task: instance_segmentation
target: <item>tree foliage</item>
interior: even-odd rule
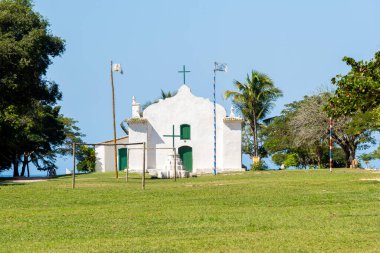
[[[296,153],[292,153],[287,155],[285,160],[283,161],[283,165],[284,164],[286,168],[291,167],[297,167],[299,166],[299,162],[298,155]]]
[[[338,75],[332,79],[332,83],[337,86],[334,96],[330,99],[330,103],[326,108],[328,109],[330,114],[334,116],[341,115],[353,114],[359,111],[362,112],[366,112],[380,107],[380,51],[375,53],[374,58],[369,61],[356,61],[352,58],[348,57],[344,57],[343,60],[351,69],[346,75]]]
[[[55,167],[54,163],[58,147],[64,143],[68,129],[75,131],[74,123],[60,114],[60,107],[56,105],[62,96],[57,84],[52,81],[48,81],[45,76],[48,67],[52,62],[52,58],[59,56],[63,53],[65,46],[62,39],[51,34],[48,22],[39,14],[33,11],[30,1],[24,0],[6,0],[0,2],[0,128],[0,169],[9,169],[13,164],[14,176],[19,176],[18,165],[22,164],[21,176],[30,162],[40,169],[49,169]]]
[[[360,158],[362,160],[367,164],[369,163],[369,161],[377,159],[380,159],[380,145],[377,149],[370,153],[366,153],[361,155]]]
[[[281,166],[284,162],[286,159],[288,155],[283,153],[276,153],[272,155],[272,160],[276,165]]]
[[[82,145],[81,145],[78,150],[76,158],[78,159],[77,170],[80,171],[90,172],[91,171],[95,171],[96,160],[95,149]]]
[[[282,96],[281,90],[275,87],[272,80],[266,75],[257,71],[252,71],[250,75],[247,73],[246,83],[242,83],[238,81],[234,81],[234,85],[237,91],[233,91],[229,90],[225,91],[224,96],[226,99],[231,97],[233,103],[242,114],[246,123],[249,127],[247,137],[252,136],[252,142],[248,137],[244,143],[251,146],[243,146],[243,151],[252,156],[260,156],[259,137],[259,129],[263,119],[265,119],[272,108],[276,99]]]

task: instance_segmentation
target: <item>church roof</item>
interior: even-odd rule
[[[193,102],[196,101],[198,104],[198,102],[202,102],[209,103],[212,107],[213,102],[209,99],[204,97],[194,95],[191,91],[190,87],[185,84],[183,84],[178,90],[178,91],[174,96],[166,98],[167,99],[161,99],[156,103],[152,104],[146,108],[143,112],[143,115],[148,111],[157,106],[164,105],[162,104],[170,103],[169,101],[178,99],[181,100],[186,97],[194,99]],[[221,105],[217,103],[216,104],[217,108],[222,109],[225,113],[225,108]]]
[[[126,140],[124,141],[128,141],[129,137],[130,136],[125,136],[123,137],[118,138],[117,137],[116,142]],[[97,143],[98,144],[102,144],[113,143],[114,140],[112,139],[113,140],[109,140]]]

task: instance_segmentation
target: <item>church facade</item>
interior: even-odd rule
[[[213,104],[210,100],[193,95],[188,86],[182,85],[176,95],[157,102],[147,107],[143,112],[140,108],[140,104],[133,97],[132,106],[132,117],[128,120],[129,132],[128,138],[123,140],[127,143],[146,142],[145,158],[146,168],[152,175],[163,175],[173,168],[173,146],[177,155],[175,160],[179,160],[177,164],[177,171],[183,171],[186,175],[193,174],[212,173],[214,166],[214,113]],[[234,116],[233,109],[228,117],[223,106],[216,104],[216,164],[217,172],[242,171],[241,132],[242,118]],[[127,165],[130,172],[142,172],[144,152],[141,146],[133,146],[119,147],[119,170],[124,169]],[[114,167],[109,162],[112,158],[109,153],[103,150],[108,149],[113,149],[113,147],[105,147],[99,146],[96,151],[97,155],[97,161],[96,171],[114,171]],[[107,164],[106,168],[101,164]],[[123,163],[123,159],[128,161]]]

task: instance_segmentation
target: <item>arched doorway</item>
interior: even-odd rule
[[[192,147],[188,146],[183,146],[178,149],[178,153],[183,163],[184,169],[189,172],[192,172],[192,166],[193,162],[192,157]]]

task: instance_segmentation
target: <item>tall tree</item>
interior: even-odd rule
[[[2,0],[0,5],[0,126],[0,169],[8,169],[13,166],[15,176],[19,175],[19,163],[28,164],[29,159],[33,158],[32,160],[38,168],[43,169],[54,167],[55,147],[61,145],[65,139],[65,126],[61,119],[60,107],[56,105],[62,96],[57,84],[52,81],[48,81],[45,76],[48,67],[52,62],[52,58],[59,56],[63,53],[65,47],[62,39],[51,34],[48,22],[38,13],[34,11],[30,0]]]
[[[225,91],[224,96],[226,98],[232,98],[232,101],[237,108],[242,114],[246,122],[253,137],[253,156],[259,156],[259,150],[258,131],[260,122],[266,117],[274,105],[273,101],[282,96],[282,91],[273,85],[273,81],[266,75],[257,71],[252,71],[251,74],[247,74],[246,83],[242,83],[238,81],[234,81],[234,85],[237,91],[233,91],[229,90]]]
[[[317,148],[320,141],[328,138],[328,133],[329,117],[327,113],[324,109],[332,94],[328,93],[321,93],[321,94],[309,97],[305,97],[301,102],[290,122],[290,127],[292,130],[296,146],[307,146],[314,143]],[[371,126],[370,114],[359,112],[351,116],[344,115],[339,117],[334,117],[333,132],[332,136],[335,143],[339,145],[345,153],[346,163],[347,168],[355,158],[357,149],[360,148],[368,148],[367,144],[373,142]],[[322,152],[319,148],[315,150],[319,160],[321,159]]]
[[[365,113],[367,122],[370,128],[376,131],[380,131],[380,51],[375,53],[374,58],[368,61],[357,61],[349,57],[344,57],[343,61],[350,67],[350,71],[345,75],[338,75],[332,79],[332,83],[337,86],[334,96],[330,98],[330,103],[324,108],[328,111],[329,115],[335,117],[345,115],[356,115],[361,113]]]

